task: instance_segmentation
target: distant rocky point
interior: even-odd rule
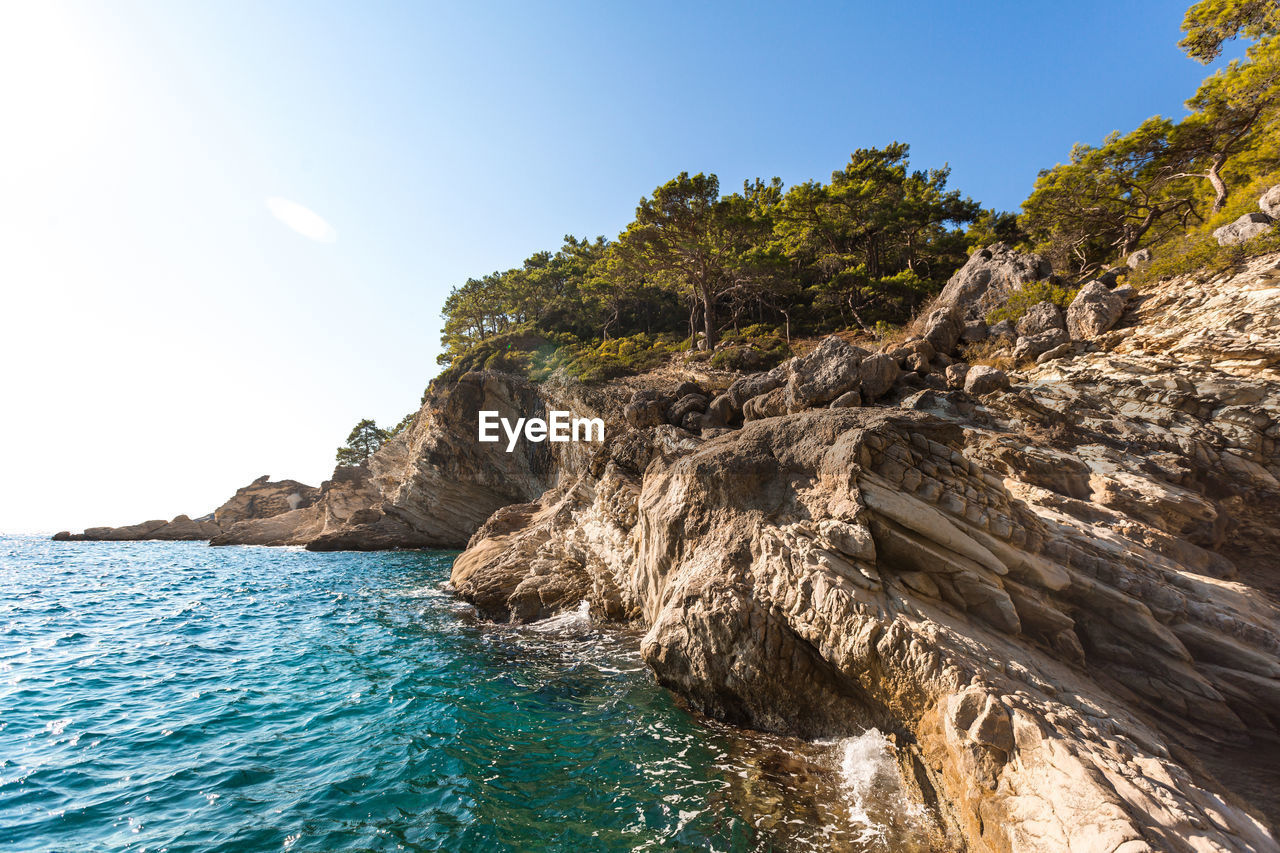
[[[237,523],[250,520],[265,519],[312,505],[323,490],[292,480],[270,481],[269,475],[264,475],[239,490],[213,513],[193,519],[184,514],[167,521],[160,519],[119,527],[89,527],[81,533],[60,532],[51,537],[55,541],[138,541],[145,540],[190,541],[212,540]]]

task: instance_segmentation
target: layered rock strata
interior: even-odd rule
[[[973,850],[1279,850],[1271,833],[1280,814],[1280,563],[1280,256],[1268,256],[1217,278],[1170,281],[1135,296],[1113,330],[1106,293],[1090,293],[1078,316],[1090,337],[1062,355],[966,392],[935,372],[906,371],[881,406],[804,408],[805,388],[822,388],[812,401],[862,388],[862,368],[873,355],[829,343],[821,365],[799,360],[730,388],[727,396],[745,415],[741,428],[692,432],[666,423],[635,430],[537,501],[503,509],[486,523],[454,565],[454,586],[491,618],[535,620],[586,599],[601,618],[640,620],[647,629],[642,651],[660,680],[700,712],[743,725],[811,736],[842,735],[873,725],[896,736],[905,772],[955,841]],[[943,304],[920,340],[946,347],[963,314]],[[934,366],[949,353],[915,347],[909,352]]]

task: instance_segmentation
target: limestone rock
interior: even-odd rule
[[[955,390],[959,390],[964,388],[966,377],[970,367],[966,362],[956,362],[946,368],[945,377],[948,388]]]
[[[860,364],[868,354],[865,350],[851,345],[839,337],[831,336],[826,338],[811,352],[788,361],[787,404],[789,411],[797,411],[826,404],[843,394],[857,389],[861,383]]]
[[[900,369],[894,359],[886,354],[879,353],[868,356],[860,363],[861,393],[864,400],[873,401],[888,392],[900,375]]]
[[[1016,328],[1019,336],[1031,337],[1055,329],[1067,329],[1066,323],[1060,308],[1051,302],[1043,301],[1030,307],[1016,323]]]
[[[1152,251],[1148,248],[1144,248],[1131,253],[1128,258],[1126,264],[1129,269],[1136,270],[1151,262],[1152,256]]]
[[[1097,282],[1090,282],[1081,288],[1068,308],[1067,315],[1067,329],[1072,338],[1078,340],[1088,340],[1111,328],[1124,312],[1125,299]]]
[[[1042,354],[1070,341],[1066,330],[1058,328],[1052,328],[1030,337],[1019,337],[1016,342],[1013,354],[1014,360],[1035,359]]]
[[[997,243],[974,252],[962,268],[951,277],[938,299],[938,304],[954,309],[957,318],[964,322],[981,319],[1004,303],[1010,294],[1025,283],[1048,278],[1052,272],[1050,263],[1040,255],[1020,253],[1003,243]]]
[[[974,395],[982,395],[1009,388],[1010,383],[1006,373],[996,368],[985,365],[973,365],[966,371],[964,381],[964,390]]]
[[[1280,219],[1280,184],[1273,186],[1263,193],[1259,200],[1259,206],[1262,212],[1273,219]]]
[[[1244,214],[1233,222],[1215,229],[1213,234],[1219,245],[1224,246],[1239,244],[1269,232],[1272,227],[1272,219],[1267,213],[1255,212]]]

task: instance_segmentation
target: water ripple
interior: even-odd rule
[[[878,806],[867,781],[890,772],[870,741],[844,747],[759,738],[696,722],[656,686],[637,654],[637,635],[593,627],[585,610],[572,611],[531,629],[483,624],[446,590],[452,553],[313,554],[294,549],[209,548],[197,543],[53,543],[33,538],[0,537],[0,833],[5,851],[160,850],[172,851],[594,850],[910,850],[918,847],[910,832],[895,828],[912,815]],[[840,768],[862,755],[872,770]]]

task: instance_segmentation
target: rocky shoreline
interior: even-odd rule
[[[1280,487],[1280,254],[1255,258],[1228,274],[1173,278],[1137,292],[1105,277],[1085,285],[1066,312],[1042,302],[1015,323],[987,326],[983,318],[1022,284],[1050,274],[1043,260],[997,244],[974,254],[905,339],[872,352],[836,337],[770,371],[743,377],[656,374],[590,387],[564,380],[535,385],[505,373],[473,373],[430,391],[414,423],[358,469],[341,469],[319,489],[257,480],[206,520],[139,525],[146,536],[208,525],[212,544],[292,544],[314,549],[461,548],[451,579],[459,593],[492,619],[534,621],[589,600],[594,617],[641,624],[643,654],[660,681],[696,710],[735,724],[811,737],[844,737],[874,725],[895,739],[905,777],[958,849],[1139,851],[1280,850],[1273,835],[1280,820]],[[607,445],[523,443],[511,454],[474,440],[478,410],[525,418],[556,408],[605,419]],[[964,361],[962,343],[979,343],[1017,370]]]

